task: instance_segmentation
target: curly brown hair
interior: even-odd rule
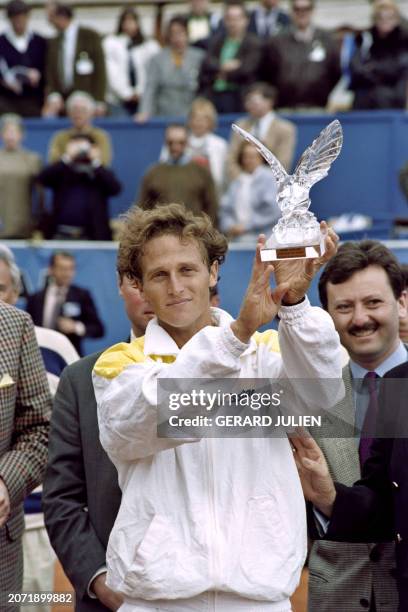
[[[144,210],[135,206],[122,216],[123,226],[120,235],[120,241],[117,258],[117,271],[120,278],[127,277],[134,280],[142,280],[143,276],[141,261],[146,243],[152,239],[160,236],[169,234],[178,236],[182,240],[196,240],[202,253],[204,262],[209,268],[214,261],[218,261],[221,266],[228,248],[227,239],[213,226],[209,217],[204,214],[197,216],[180,204],[170,203],[172,204],[159,205],[150,210]]]

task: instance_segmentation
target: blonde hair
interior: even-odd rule
[[[188,116],[188,122],[190,122],[192,117],[194,113],[200,113],[206,116],[209,121],[210,125],[210,130],[212,131],[216,128],[218,117],[216,109],[212,102],[205,98],[201,97],[197,97],[192,103]]]
[[[376,0],[373,4],[373,20],[374,22],[383,10],[389,10],[393,11],[398,20],[400,19],[400,11],[398,5],[392,0]]]

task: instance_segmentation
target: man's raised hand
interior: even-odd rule
[[[270,322],[274,319],[278,311],[284,296],[290,285],[286,282],[280,282],[274,290],[270,285],[270,279],[271,275],[274,270],[274,266],[270,264],[266,264],[261,261],[260,251],[264,246],[266,239],[264,235],[260,235],[258,240],[251,278],[237,319],[231,325],[232,330],[239,339],[244,342],[249,342],[250,338],[257,330],[261,326]]]
[[[275,279],[278,286],[283,283],[288,283],[289,288],[284,298],[284,304],[287,305],[295,304],[303,299],[310,285],[312,280],[320,268],[328,262],[335,254],[337,250],[338,236],[332,229],[328,227],[326,222],[322,221],[320,224],[320,228],[325,237],[325,252],[321,257],[310,259],[305,259],[283,260],[278,262],[274,262]]]

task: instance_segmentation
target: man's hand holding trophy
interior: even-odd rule
[[[288,287],[284,297],[284,304],[291,305],[302,300],[315,274],[335,253],[337,249],[338,236],[324,221],[320,223],[309,209],[310,203],[309,193],[312,186],[327,175],[330,167],[339,154],[342,146],[343,136],[340,122],[336,120],[329,124],[303,153],[292,175],[288,174],[274,155],[256,138],[233,123],[232,128],[246,140],[253,144],[268,163],[277,181],[277,203],[282,212],[282,216],[273,229],[271,235],[267,240],[263,235],[259,238],[261,245],[259,255],[262,262],[273,262],[273,269],[277,286],[287,283]]]

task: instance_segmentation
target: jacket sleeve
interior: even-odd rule
[[[97,102],[105,102],[106,91],[107,87],[107,80],[105,58],[102,46],[102,42],[99,34],[95,32],[89,32],[93,37],[92,45],[93,49],[93,60],[95,65],[94,78],[92,79],[93,87],[92,95]]]
[[[235,223],[235,216],[234,211],[236,198],[236,194],[238,186],[238,179],[232,182],[228,189],[224,194],[221,199],[220,218],[220,229],[224,232],[228,232]]]
[[[106,196],[114,196],[120,193],[122,189],[122,185],[121,184],[116,177],[115,173],[112,170],[101,165],[96,168],[95,173],[95,178],[102,192]]]
[[[311,307],[307,296],[304,301],[297,305],[291,306],[282,306],[279,311],[280,320],[279,329],[279,343],[281,350],[282,360],[281,365],[282,371],[280,375],[287,379],[294,394],[295,406],[287,404],[290,411],[299,408],[302,414],[310,414],[320,411],[327,411],[342,399],[344,395],[344,386],[342,378],[341,345],[331,317],[327,312],[317,307]],[[268,377],[265,370],[263,376]]]
[[[187,372],[189,379],[201,378],[237,378],[241,367],[240,356],[247,346],[236,338],[229,326],[220,328],[207,326],[199,332],[182,347],[175,362],[167,364],[145,359],[143,354],[135,348],[135,343],[116,345],[104,353],[97,362],[93,374],[94,386],[98,409],[98,414],[101,442],[112,461],[134,461],[187,442],[194,442],[196,439],[174,439],[157,436],[157,427],[160,422],[158,406],[158,379],[163,383],[168,379],[184,379]]]
[[[241,60],[241,64],[237,69],[230,72],[225,75],[225,79],[234,83],[240,84],[241,83],[246,83],[258,73],[262,58],[262,47],[260,42],[254,37],[248,36],[243,42],[239,51],[237,59]]]
[[[209,170],[205,168],[200,168],[203,172],[204,176],[203,199],[203,211],[209,216],[213,223],[215,227],[218,227],[218,198],[216,189],[214,181]]]
[[[144,90],[140,104],[140,108],[139,112],[148,114],[150,116],[154,116],[156,113],[156,100],[160,84],[160,61],[163,60],[163,56],[160,52],[158,55],[153,56],[148,65],[148,73],[149,77],[146,82],[145,90]]]
[[[103,39],[103,46],[105,57],[107,77],[110,89],[118,99],[121,102],[131,97],[134,92],[129,82],[129,79],[127,75],[127,52],[123,53],[121,42],[117,36],[108,36]]]
[[[85,336],[92,338],[99,338],[104,336],[104,326],[99,316],[93,299],[91,295],[87,290],[83,290],[83,293],[81,303],[81,310],[82,312],[81,321],[85,326]]]
[[[85,596],[89,581],[99,568],[106,564],[106,555],[105,550],[96,533],[86,509],[88,504],[78,408],[79,399],[72,380],[69,367],[62,374],[54,401],[49,444],[49,456],[43,491],[43,507],[46,526],[51,543],[69,579],[80,597]]]
[[[62,161],[58,161],[44,167],[38,175],[37,174],[36,180],[43,185],[50,188],[54,188],[60,184],[61,179],[67,175],[70,171],[69,166]]]
[[[370,457],[366,462],[363,469],[363,478],[351,487],[339,483],[335,483],[337,495],[329,525],[325,539],[337,541],[360,542],[373,542],[393,540],[393,495],[392,488],[388,473],[393,444],[393,440],[388,438],[378,438],[373,444]]]
[[[37,486],[41,483],[46,464],[50,413],[52,403],[46,375],[40,352],[35,337],[34,327],[29,316],[24,313],[20,342],[20,359],[18,376],[14,419],[13,440],[11,449],[0,457],[0,477],[4,481],[8,491],[12,508],[23,501],[26,496]]]

